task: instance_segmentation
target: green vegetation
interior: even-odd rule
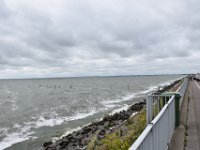
[[[126,150],[130,148],[130,147],[133,143],[140,135],[143,131],[146,126],[146,112],[143,108],[143,110],[139,112],[134,116],[130,118],[121,126],[113,132],[109,134],[104,138],[101,140],[97,140],[97,137],[92,138],[90,142],[87,147],[87,150]]]
[[[94,137],[90,140],[90,142],[87,146],[87,150],[94,150],[96,143],[97,145],[97,140],[96,136]]]
[[[156,117],[159,112],[159,104],[157,103],[155,103],[153,107],[153,119]]]
[[[130,118],[124,123],[112,132],[104,137],[104,138],[99,140],[96,134],[94,137],[91,140],[87,146],[87,150],[128,150],[130,147],[141,134],[145,128],[146,126],[146,111],[147,110],[143,109],[134,116]],[[165,100],[162,96],[160,100],[159,98],[159,101],[155,102],[153,108],[153,119],[154,119],[163,107],[168,99],[170,98],[168,98]],[[171,88],[167,91],[176,91],[183,82],[185,80],[181,80],[181,81],[177,83]],[[186,146],[187,143],[187,139],[188,133],[186,130],[185,134],[185,138],[184,142]]]

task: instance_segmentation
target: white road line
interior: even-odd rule
[[[196,81],[195,82],[195,83],[200,90],[200,87]]]

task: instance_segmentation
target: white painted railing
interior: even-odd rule
[[[186,78],[185,76],[184,81],[180,87],[178,88],[177,92],[179,92],[181,96],[180,101],[180,108],[182,104],[182,103],[185,93],[188,83],[188,79],[189,80],[187,76]]]
[[[168,145],[170,141],[174,131],[176,122],[175,101],[175,95],[174,95],[170,97],[170,98],[163,107],[155,118],[150,122],[142,133],[135,142],[130,148],[129,150],[166,150],[168,149]],[[187,77],[183,79],[185,80],[184,81],[178,90],[176,91],[180,93],[181,97],[182,96],[180,100],[180,105],[182,102],[182,100],[186,90],[188,82],[188,77]],[[161,99],[163,100],[167,99],[165,98]],[[152,108],[148,110],[151,110],[152,112]],[[150,116],[152,115],[150,112]]]

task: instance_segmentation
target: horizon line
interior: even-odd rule
[[[91,75],[85,76],[74,76],[58,77],[60,76],[54,77],[32,77],[16,78],[0,78],[0,80],[24,80],[39,79],[60,79],[75,78],[82,78],[97,77],[121,77],[136,76],[154,76],[169,75],[188,75],[192,73],[171,73],[173,74],[169,73],[165,73],[167,74],[143,74],[127,75],[98,75],[94,76],[94,75],[89,76]]]

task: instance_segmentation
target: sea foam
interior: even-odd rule
[[[6,135],[0,142],[0,150],[2,150],[11,146],[17,143],[25,141],[31,138],[38,138],[32,135],[35,133],[33,130],[36,129],[43,127],[47,127],[47,126],[51,127],[62,124],[63,123],[68,121],[79,120],[93,115],[96,113],[98,113],[93,109],[91,109],[91,111],[87,113],[77,113],[77,114],[73,116],[63,117],[59,117],[59,116],[55,114],[52,116],[54,116],[53,118],[49,118],[47,119],[43,116],[42,115],[38,117],[34,117],[31,119],[35,121],[24,122],[24,126],[17,124],[13,125],[13,128],[17,129],[17,131],[9,133],[8,134],[8,129],[5,129],[0,132],[5,135]],[[56,118],[54,117],[57,116]]]

